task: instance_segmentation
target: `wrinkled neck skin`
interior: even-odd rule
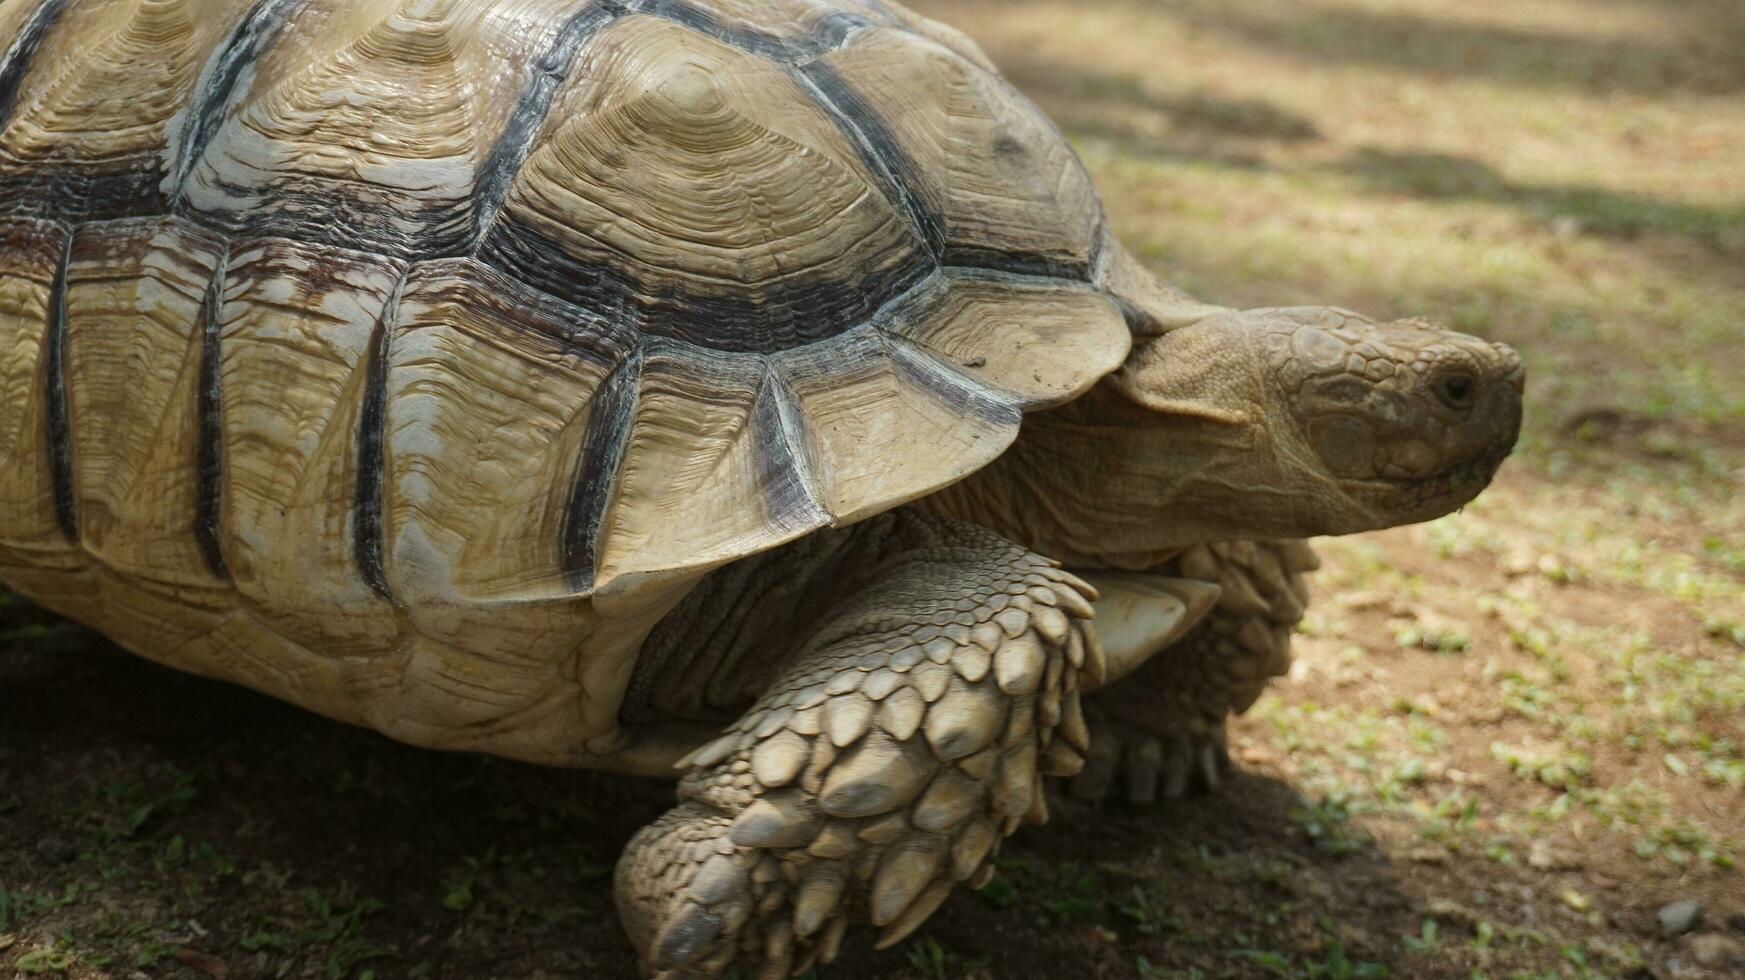
[[[1300,308],[1215,313],[1188,325],[1137,340],[1125,365],[1077,401],[1027,417],[1015,445],[987,468],[923,501],[926,508],[988,527],[1031,549],[1080,568],[1147,569],[1191,545],[1219,541],[1343,534],[1432,519],[1462,506],[1485,486],[1513,445],[1519,427],[1523,373],[1513,350],[1413,320],[1377,325],[1344,310]]]
[[[1188,411],[1159,420],[1133,404],[1108,380],[1079,400],[1027,418],[1015,446],[983,470],[921,502],[929,510],[985,525],[1011,540],[1077,568],[1141,570],[1161,565],[1182,548],[1198,543],[1288,534],[1311,521],[1300,511],[1302,487],[1278,478],[1272,467],[1253,464],[1273,449],[1249,424],[1236,422],[1225,399],[1196,403],[1219,409],[1210,415]],[[1256,510],[1257,494],[1269,497],[1280,520],[1267,522]],[[1276,525],[1276,532],[1256,533],[1260,524]],[[1190,396],[1183,399],[1184,410],[1195,404]]]

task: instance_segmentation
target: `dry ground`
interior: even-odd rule
[[[1323,544],[1329,559],[1293,674],[1239,723],[1234,741],[1246,772],[1225,795],[1153,813],[1114,808],[1022,833],[994,886],[955,897],[911,943],[880,954],[856,945],[828,978],[1435,977],[1745,976],[1745,853],[1745,224],[1745,6],[1730,0],[929,0],[916,5],[969,31],[1064,126],[1095,173],[1119,231],[1152,266],[1210,300],[1251,306],[1331,301],[1386,316],[1425,312],[1522,348],[1533,372],[1524,445],[1488,494],[1463,513],[1429,525]],[[628,833],[668,805],[665,786],[414,751],[230,688],[175,675],[95,649],[75,673],[0,689],[0,974],[134,977],[630,977],[632,966],[609,910],[608,869]],[[1679,898],[1704,906],[1695,934],[1661,939],[1654,910]]]

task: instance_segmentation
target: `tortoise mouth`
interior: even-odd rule
[[[1399,501],[1400,509],[1410,512],[1445,511],[1462,505],[1474,498],[1490,483],[1513,449],[1513,440],[1500,447],[1485,449],[1428,476],[1404,477],[1376,477],[1362,482],[1371,487],[1385,492]]]
[[[1512,452],[1512,445],[1507,448],[1480,453],[1462,462],[1453,465],[1427,478],[1406,482],[1412,485],[1421,500],[1431,498],[1465,494],[1469,496],[1474,495],[1488,485],[1504,461]]]
[[[1471,500],[1490,483],[1517,443],[1523,417],[1518,379],[1510,377],[1507,384],[1491,385],[1489,394],[1457,421],[1426,414],[1420,417],[1410,433],[1371,442],[1365,463],[1381,470],[1356,481],[1387,497],[1392,507],[1421,519],[1442,514]],[[1432,470],[1437,457],[1454,460]],[[1338,449],[1341,442],[1329,440],[1327,445]],[[1362,447],[1362,440],[1347,440],[1353,446]]]

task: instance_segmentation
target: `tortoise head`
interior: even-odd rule
[[[1521,420],[1524,371],[1519,356],[1508,347],[1413,320],[1377,324],[1351,313],[1324,307],[1221,312],[1175,330],[1140,339],[1111,386],[1151,416],[1138,421],[1185,448],[1210,442],[1222,449],[1204,452],[1167,494],[1166,514],[1186,519],[1190,537],[1339,534],[1428,520],[1464,505],[1486,486],[1515,443]]]

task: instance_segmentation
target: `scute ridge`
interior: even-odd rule
[[[357,470],[354,486],[353,546],[359,574],[379,598],[394,601],[387,577],[385,523],[384,519],[387,469],[386,454],[386,402],[389,362],[389,347],[402,296],[410,271],[399,276],[373,329],[366,371],[365,389],[357,430]]]
[[[635,411],[644,358],[643,349],[640,345],[611,371],[596,394],[587,429],[587,440],[578,460],[561,531],[564,567],[570,587],[578,592],[591,591],[598,571],[599,540],[616,475],[635,420]]]
[[[770,468],[761,482],[773,494],[782,476],[787,476],[804,495],[804,506],[791,508],[792,513],[810,512],[811,518],[783,525],[784,532],[820,526],[829,522],[830,516],[822,503],[812,462],[807,456],[801,429],[804,423],[791,390],[774,359],[766,362],[766,371],[757,402],[757,415],[754,420],[772,451],[765,457]],[[782,514],[783,508],[769,507],[772,513]]]
[[[855,30],[874,25],[868,18],[845,11],[831,9],[804,37],[788,39],[751,27],[728,27],[712,14],[687,0],[629,0],[627,9],[671,21],[727,44],[778,62],[798,64],[840,47]]]
[[[248,13],[241,19],[195,82],[195,94],[168,126],[170,153],[167,160],[164,194],[172,212],[187,216],[184,194],[188,178],[223,119],[239,82],[265,48],[274,43],[290,21],[292,10],[307,4],[310,0],[257,0]]]
[[[10,124],[19,88],[41,44],[69,4],[69,0],[39,0],[39,4],[0,59],[0,104],[0,131]]]
[[[524,164],[540,131],[544,126],[554,96],[567,78],[582,47],[592,35],[625,12],[618,0],[594,0],[575,14],[558,31],[552,44],[539,56],[532,79],[520,95],[506,127],[487,156],[474,188],[474,233],[463,254],[478,258],[494,226],[512,182]]]
[[[823,62],[811,61],[795,69],[795,76],[856,147],[863,161],[878,178],[888,201],[907,217],[936,265],[944,261],[943,231],[939,217],[932,213],[906,177],[915,166],[893,139],[876,112],[871,110],[856,91]]]

